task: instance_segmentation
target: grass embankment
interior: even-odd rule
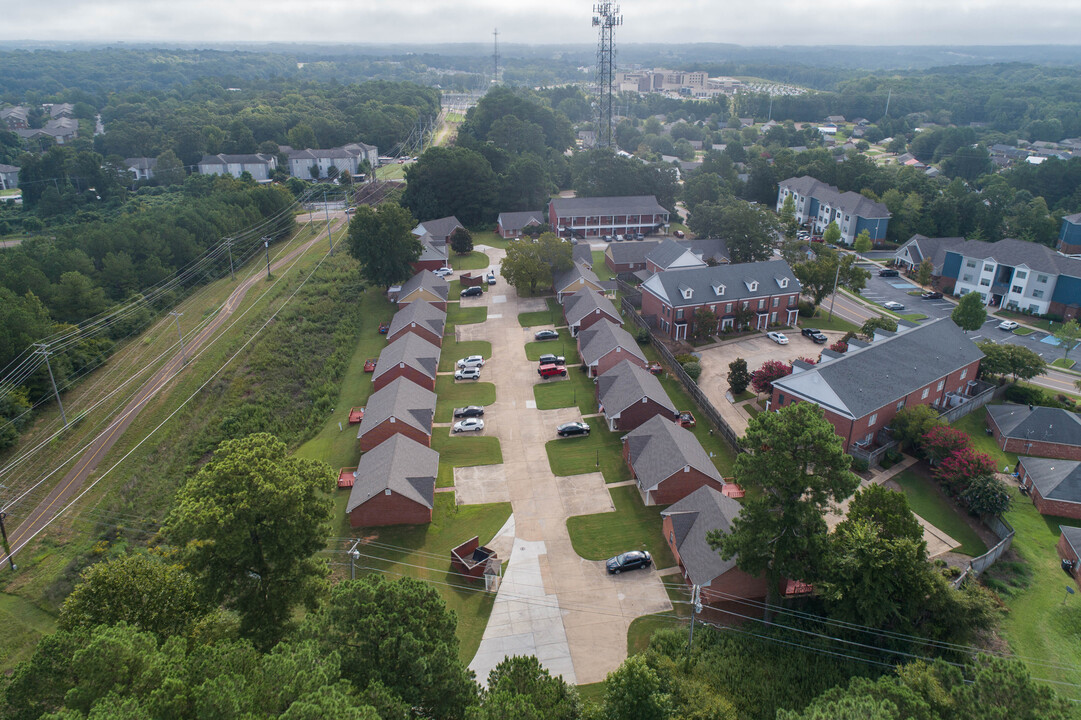
[[[593,260],[592,265],[592,269],[600,281],[606,281],[614,279],[616,275],[605,263],[605,251],[593,250],[592,255]]]
[[[544,354],[553,354],[565,357],[568,364],[573,365],[582,362],[578,352],[575,339],[571,337],[566,327],[557,330],[559,337],[551,340],[527,342],[525,346],[525,352],[528,360],[535,362]]]
[[[616,511],[571,517],[566,521],[574,552],[588,560],[603,560],[628,550],[646,550],[654,557],[654,568],[670,568],[675,562],[662,533],[660,512],[665,506],[644,506],[635,486],[623,486],[609,489]]]
[[[550,325],[557,328],[566,326],[566,322],[564,318],[562,308],[554,297],[550,297],[546,299],[547,310],[526,312],[518,314],[518,321],[521,326],[525,328],[533,328]]]
[[[24,598],[14,595],[0,594],[0,669],[8,670],[31,655],[35,646],[42,637],[52,633],[56,628],[56,621],[53,615],[40,609]]]
[[[568,375],[566,379],[553,379],[534,385],[534,395],[537,409],[544,410],[577,406],[581,411],[583,415],[595,414],[599,411],[596,397],[595,384],[580,367],[568,368]]]
[[[600,471],[607,483],[618,482],[631,479],[630,472],[622,458],[622,445],[619,434],[609,431],[602,417],[592,417],[585,419],[591,429],[590,435],[561,438],[548,441],[545,445],[551,471],[557,476],[566,476]]]
[[[911,470],[904,470],[893,478],[901,487],[907,497],[912,510],[928,522],[944,532],[960,544],[955,552],[977,557],[987,552],[987,546],[961,515],[961,511],[953,506],[938,490],[932,481]]]
[[[979,409],[952,423],[952,427],[966,433],[971,439],[975,449],[991,456],[995,461],[996,467],[1001,469],[1008,465],[1011,470],[1017,465],[1017,454],[1005,452],[997,446],[994,437],[986,433],[987,423],[986,425],[987,410]]]

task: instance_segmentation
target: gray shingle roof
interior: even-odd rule
[[[661,272],[652,276],[642,285],[642,289],[652,293],[673,307],[767,297],[774,294],[800,292],[801,286],[788,264],[782,259],[760,262],[713,266]],[[692,291],[692,297],[685,300],[679,286],[684,286]],[[713,289],[715,285],[724,285],[724,295],[717,295]],[[754,281],[758,285],[754,291],[749,288]],[[787,287],[780,286],[786,278]]]
[[[606,252],[616,264],[637,264],[644,263],[647,255],[660,245],[660,241],[654,240],[641,241],[610,244],[606,249]]]
[[[206,155],[199,161],[199,165],[254,164],[267,164],[271,161],[269,157],[261,154],[218,154],[216,155]]]
[[[589,268],[580,263],[575,262],[570,269],[558,275],[553,281],[553,286],[556,292],[562,291],[580,279],[585,280],[600,288],[600,281],[596,274]]]
[[[1076,414],[1060,408],[1035,407],[1030,410],[1028,406],[1013,404],[989,405],[986,409],[1004,436],[1011,438],[1069,445],[1081,446],[1081,418]]]
[[[321,149],[314,149],[294,150],[288,153],[289,160],[298,159],[348,159],[355,158],[364,153],[360,147],[351,148],[349,147],[337,147],[339,148]]]
[[[1081,277],[1081,260],[1065,256],[1044,245],[1037,243],[1007,238],[993,243],[978,241],[968,241],[963,244],[953,244],[945,251],[958,253],[966,257],[983,260],[993,260],[997,263],[1013,267],[1024,266],[1036,271]]]
[[[1077,555],[1081,556],[1081,528],[1071,526],[1059,525],[1060,531],[1068,543]]]
[[[972,340],[948,318],[941,318],[878,340],[862,348],[853,346],[841,358],[825,360],[811,369],[793,374],[774,382],[774,387],[788,394],[793,394],[848,417],[861,418],[983,357],[982,353]]]
[[[434,492],[438,471],[439,453],[398,433],[361,456],[355,475],[356,480],[348,498],[346,513],[351,512],[371,498],[388,489],[431,509],[434,503]]]
[[[373,374],[373,381],[396,368],[401,363],[418,370],[428,377],[435,378],[440,354],[440,348],[424,339],[413,333],[407,333],[385,347],[379,355],[376,368]]]
[[[703,266],[705,262],[696,256],[687,247],[670,238],[663,241],[646,256],[646,260],[656,265],[663,270],[668,269],[673,263],[682,258],[685,263],[689,262],[693,265]],[[683,258],[688,252],[693,257]]]
[[[692,583],[699,585],[708,585],[716,578],[736,567],[737,557],[725,560],[709,546],[707,535],[710,531],[717,530],[727,533],[742,509],[739,503],[708,486],[703,486],[661,512],[662,516],[671,516],[676,548]]]
[[[573,246],[572,255],[573,261],[576,263],[583,263],[591,268],[594,264],[594,260],[590,246],[584,242]]]
[[[394,418],[431,436],[437,394],[420,386],[406,378],[396,378],[369,397],[358,431],[358,439],[388,419]]]
[[[139,157],[135,158],[128,158],[124,160],[125,166],[132,169],[146,170],[155,168],[157,160],[156,158],[144,157]]]
[[[569,326],[576,326],[587,316],[598,309],[622,325],[622,321],[618,312],[611,300],[597,292],[587,288],[583,288],[566,298],[563,306],[565,318]]]
[[[629,357],[634,357],[645,363],[645,357],[633,336],[619,325],[603,319],[578,333],[578,342],[582,359],[586,365],[593,365],[606,355],[618,348]]]
[[[421,234],[425,232],[429,234],[438,241],[445,242],[451,233],[458,227],[464,227],[455,216],[449,216],[447,217],[423,221],[414,229],[414,233]],[[421,229],[421,233],[416,231]]]
[[[668,213],[659,203],[653,195],[643,196],[595,197],[565,198],[553,198],[550,203],[556,210],[556,217],[592,215],[646,215]]]
[[[398,297],[405,297],[419,289],[425,289],[435,294],[443,300],[447,300],[449,293],[449,283],[444,279],[427,270],[422,270],[413,276],[402,285],[399,292]]]
[[[1081,462],[1058,459],[1031,457],[1021,457],[1018,461],[1024,466],[1026,477],[1038,489],[1041,496],[1045,499],[1073,503],[1081,503]]]
[[[18,167],[4,164],[0,164],[0,173],[6,173],[17,172],[21,169]]]
[[[860,194],[849,191],[842,192],[836,187],[829,185],[809,176],[802,176],[797,178],[790,178],[779,183],[779,187],[793,190],[799,194],[815,198],[820,202],[840,209],[847,213],[865,218],[890,218],[890,212],[884,204],[873,201]]]
[[[675,416],[676,409],[662,387],[658,379],[646,370],[625,359],[600,376],[597,381],[599,403],[604,407],[604,414],[610,418],[618,414],[643,398],[648,397],[670,411]]]
[[[530,224],[542,224],[547,222],[547,217],[542,209],[534,211],[510,212],[499,213],[497,220],[498,224],[502,227],[504,231],[512,231],[516,232]]]
[[[426,235],[421,238],[422,251],[417,261],[429,261],[436,260],[445,262],[448,258],[448,254],[446,249],[447,245],[444,243],[435,243],[430,235]]]
[[[424,327],[438,336],[442,336],[445,328],[447,313],[426,301],[411,302],[404,308],[395,313],[391,320],[387,334],[391,336],[396,335],[399,331],[413,323]]]
[[[628,446],[630,460],[640,488],[645,491],[653,490],[661,482],[688,466],[705,474],[719,483],[723,483],[723,479],[706,452],[692,432],[681,427],[672,420],[655,416],[625,436],[624,440]]]
[[[711,260],[717,263],[728,263],[729,257],[726,241],[720,238],[696,238],[688,240],[676,240],[679,244],[690,249],[696,255],[700,257],[707,262]]]

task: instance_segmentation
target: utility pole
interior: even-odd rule
[[[231,251],[233,240],[233,238],[226,238],[225,241],[228,250],[230,267],[230,274],[231,280],[235,281],[233,258]]]
[[[49,360],[50,353],[47,345],[43,343],[39,343],[34,345],[40,349],[36,350],[44,356],[50,378],[54,391],[54,395],[57,401],[65,428],[68,426],[66,415],[58,390],[53,373],[51,369],[51,364]]]
[[[271,271],[269,251],[269,242],[270,238],[266,236],[262,237],[266,253],[267,269],[267,279],[270,280],[271,278]]]
[[[356,580],[355,562],[360,556],[359,550],[357,548],[361,542],[360,540],[356,540],[348,552],[350,560],[350,580]]]
[[[179,323],[179,317],[183,315],[183,313],[172,311],[168,314],[173,316],[175,321],[178,334],[183,362],[185,365],[187,361],[182,332]]]
[[[2,547],[7,558],[11,569],[13,571],[17,570],[17,566],[14,564],[6,532],[6,528],[4,522],[7,516],[6,512],[0,510],[0,539],[2,539]],[[0,490],[6,490],[6,486],[0,485]]]
[[[693,643],[693,634],[696,615],[702,611],[702,606],[700,597],[701,589],[701,585],[694,585],[692,589],[692,610],[688,646],[688,655],[691,651]]]
[[[829,319],[832,320],[834,306],[837,290],[839,278],[840,260],[840,256],[837,257],[838,262],[835,274],[835,283],[832,296],[831,297],[831,302],[829,315]]]
[[[329,212],[326,194],[324,190],[324,206],[328,237],[328,241],[330,245],[330,250],[329,254],[333,257],[334,249],[331,233]]]

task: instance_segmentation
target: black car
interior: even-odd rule
[[[563,356],[558,356],[551,354],[542,354],[538,361],[540,365],[550,364],[559,365],[561,366],[566,364],[565,357]]]
[[[802,328],[802,335],[808,337],[817,344],[825,344],[829,339],[819,330],[812,328]]]
[[[922,299],[941,299],[943,296],[941,292],[935,291],[927,291],[929,292],[924,292],[921,296]]]
[[[455,408],[453,412],[453,418],[463,418],[480,417],[484,415],[484,408],[479,406],[466,406],[468,407]]]
[[[477,285],[473,287],[465,288],[460,293],[460,297],[477,297],[483,295],[483,289]]]
[[[550,340],[555,339],[559,337],[558,332],[551,330],[542,330],[536,332],[534,337],[536,341],[546,340]]]
[[[609,574],[619,574],[624,571],[636,569],[648,569],[652,564],[652,559],[650,553],[645,551],[629,551],[611,558],[606,561],[606,567]]]
[[[586,422],[568,422],[557,427],[557,435],[560,437],[566,437],[576,435],[589,435],[590,427]]]
[[[897,269],[889,268],[885,268],[880,270],[878,274],[879,277],[899,277],[899,272]]]

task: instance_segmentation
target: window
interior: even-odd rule
[[[921,399],[925,399],[928,397],[930,390],[929,388],[924,388],[921,395]]]
[[[785,400],[783,393],[779,393],[778,396],[778,406],[782,406],[784,404]]]
[[[1032,293],[1032,297],[1036,299],[1041,299],[1044,295],[1044,291],[1042,290],[1033,290]]]
[[[897,411],[901,411],[904,407],[905,403],[905,399],[903,398],[897,402],[896,409]]]
[[[676,319],[678,320],[683,318],[683,309],[678,309],[676,313]]]
[[[727,303],[725,312],[727,313],[731,313],[733,308],[733,304],[731,303]]]
[[[1034,304],[1030,304],[1028,307],[1029,312],[1032,313],[1039,313],[1039,306]]]
[[[971,268],[976,268],[976,262],[973,260],[967,260],[966,263],[966,267]]]
[[[1048,279],[1048,275],[1042,274],[1038,274],[1037,277],[1037,282],[1043,284],[1047,283],[1049,278]]]
[[[1015,273],[1015,278],[1020,280],[1021,279],[1025,279],[1027,276],[1027,271],[1017,270]]]
[[[980,280],[980,285],[985,287],[990,285],[990,279],[988,278],[984,278]]]
[[[779,306],[779,304],[780,298],[775,296],[772,301],[772,306],[775,308]]]
[[[1021,294],[1023,291],[1023,287],[1021,286],[1013,286],[1010,290],[1014,293]]]
[[[968,373],[968,369],[966,367],[961,373],[960,377],[962,380],[966,378]]]
[[[758,302],[758,309],[762,311],[765,307],[765,299],[760,299]]]
[[[994,270],[994,265],[992,264],[984,264],[983,269],[984,272],[993,272]]]
[[[973,275],[969,274],[965,274],[962,278],[962,281],[967,283],[971,283],[973,280]]]
[[[937,391],[940,392],[943,390],[944,386],[944,380],[940,380],[937,386]]]
[[[874,427],[877,421],[877,413],[873,413],[870,417],[868,423],[868,427],[870,428]]]

